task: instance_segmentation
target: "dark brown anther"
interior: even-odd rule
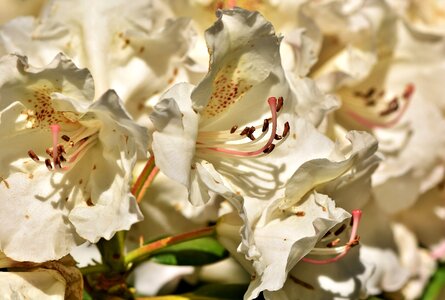
[[[44,151],[51,157],[53,156],[53,153],[52,148],[48,148]]]
[[[30,150],[29,149],[28,154],[30,157],[31,158],[35,161],[39,161],[39,157],[37,156],[33,150]]]
[[[250,133],[246,136],[253,141],[254,140],[256,140],[255,136],[252,134]]]
[[[284,125],[283,134],[282,132],[282,137],[286,137],[288,134],[290,130],[290,126],[288,122],[287,121]]]
[[[277,140],[281,140],[282,138],[283,137],[277,134],[275,134],[274,139]]]
[[[324,238],[330,235],[331,233],[331,231],[327,231],[325,235],[322,237]]]
[[[52,168],[52,165],[50,159],[45,159],[45,164],[49,171],[50,170],[51,172]]]
[[[64,141],[69,142],[70,140],[70,138],[66,135],[62,135],[61,137]]]
[[[371,87],[364,95],[365,98],[369,98],[373,96],[375,92],[375,88]]]
[[[58,145],[57,148],[57,152],[59,155],[63,153],[66,153],[63,145]]]
[[[60,157],[56,157],[56,159],[54,161],[54,165],[56,169],[61,169],[61,164]]]
[[[245,127],[240,134],[241,136],[246,135],[247,135],[250,129],[250,127]]]
[[[283,97],[279,97],[278,100],[276,108],[276,112],[279,112],[283,106],[284,101]]]
[[[269,120],[268,119],[264,119],[262,130],[262,132],[265,132],[268,128],[269,124]]]
[[[388,103],[388,105],[387,109],[381,112],[380,111],[380,116],[386,116],[398,110],[399,106],[398,102],[398,98],[396,97]]]
[[[253,134],[255,132],[256,128],[253,126],[249,128],[249,130],[247,134],[248,136]]]
[[[230,133],[232,134],[237,130],[238,126],[236,125],[235,125],[231,128]]]
[[[334,235],[338,236],[339,235],[346,229],[346,225],[344,224],[342,224],[341,227],[334,232]]]
[[[264,151],[263,149],[263,153],[269,154],[270,153],[274,150],[275,146],[275,144],[270,144]]]
[[[402,96],[405,100],[409,100],[414,92],[414,85],[411,83],[407,85],[406,86]]]
[[[295,214],[296,216],[301,217],[305,216],[305,212],[303,211],[297,211]]]
[[[64,156],[62,155],[60,155],[59,158],[61,162],[66,162],[66,160]]]
[[[328,243],[326,247],[331,248],[337,246],[340,241],[340,239],[338,238]]]
[[[367,106],[375,106],[376,105],[376,101],[372,99],[371,99],[365,102],[366,107]]]

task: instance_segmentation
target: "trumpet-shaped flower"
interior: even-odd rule
[[[228,198],[248,195],[261,199],[269,199],[285,181],[308,156],[315,157],[326,151],[322,145],[312,152],[299,157],[293,149],[303,137],[296,131],[296,127],[306,125],[296,124],[296,110],[305,97],[321,101],[325,98],[310,81],[301,80],[301,85],[293,90],[286,80],[280,63],[279,48],[279,39],[275,34],[271,25],[258,14],[240,9],[219,12],[219,20],[205,33],[211,54],[211,65],[209,73],[196,88],[186,84],[177,85],[164,95],[162,100],[155,107],[151,118],[156,129],[153,135],[153,148],[156,164],[165,175],[181,183],[188,188],[191,202],[195,204],[202,204],[209,200],[209,192],[223,194]],[[318,116],[319,107],[315,107],[313,114]],[[311,115],[311,108],[304,112]]]
[[[326,147],[332,151],[323,158],[309,160],[298,169],[286,185],[284,197],[263,205],[260,211],[253,208],[260,204],[247,196],[239,218],[234,214],[222,217],[218,224],[218,232],[221,242],[232,252],[251,274],[253,279],[245,296],[246,299],[254,299],[262,290],[276,291],[282,288],[288,276],[288,272],[305,256],[309,254],[314,256],[302,259],[315,264],[333,262],[345,255],[356,243],[357,227],[361,212],[353,211],[354,219],[350,240],[341,246],[339,241],[333,241],[328,248],[316,248],[315,246],[331,229],[351,216],[343,209],[335,206],[335,202],[326,193],[338,194],[341,189],[344,193],[349,189],[344,186],[355,185],[361,189],[365,197],[355,199],[350,205],[362,206],[368,201],[370,188],[369,173],[376,167],[377,159],[373,154],[376,149],[376,144],[373,138],[366,134],[353,133],[347,137],[351,140],[352,149],[346,156],[342,155],[342,148],[332,145]],[[325,138],[313,128],[309,133],[319,139]],[[344,224],[335,230],[338,236],[347,226]],[[309,143],[311,139],[306,139],[301,143]],[[239,234],[241,228],[241,245]],[[359,180],[353,177],[364,177]],[[338,258],[331,258],[337,254]]]
[[[14,260],[39,262],[57,259],[69,253],[71,249],[85,241],[96,242],[101,238],[110,239],[116,231],[127,229],[142,218],[134,198],[130,193],[131,172],[138,153],[145,154],[146,130],[137,125],[129,118],[116,94],[110,90],[93,104],[94,90],[92,78],[87,70],[78,68],[63,55],[58,55],[46,68],[35,68],[29,65],[23,56],[4,56],[0,61],[0,137],[5,146],[0,155],[0,250]]]
[[[91,72],[95,82],[95,100],[109,89],[114,89],[123,100],[127,110],[135,118],[143,117],[151,111],[150,98],[157,97],[176,81],[184,78],[183,58],[188,48],[192,35],[186,19],[176,19],[162,1],[156,0],[143,1],[139,0],[130,2],[122,0],[112,2],[104,0],[94,1],[49,1],[38,18],[26,17],[16,19],[5,25],[0,32],[0,54],[17,53],[28,56],[30,63],[36,66],[43,66],[49,63],[57,53],[62,52],[71,58],[78,66],[88,68]]]

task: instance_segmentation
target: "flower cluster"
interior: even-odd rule
[[[0,12],[0,259],[0,294],[9,299],[124,299],[186,292],[183,299],[366,299],[373,296],[385,299],[417,299],[423,294],[435,272],[444,274],[445,244],[445,104],[441,80],[445,77],[445,7],[433,1],[401,0],[324,0],[320,1],[232,0],[162,0],[106,1],[41,0],[19,7],[14,1],[6,0],[4,12]]]

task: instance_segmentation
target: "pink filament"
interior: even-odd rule
[[[56,161],[59,155],[58,154],[57,146],[58,144],[58,138],[60,131],[61,128],[60,125],[56,124],[51,124],[50,127],[52,133],[53,145],[53,162],[55,166],[57,166]]]
[[[406,102],[398,112],[398,115],[393,119],[387,122],[377,122],[369,120],[352,111],[347,111],[347,114],[352,117],[355,121],[366,127],[371,129],[374,128],[389,128],[393,126],[398,123],[407,110],[409,102]],[[406,101],[410,100],[406,99]]]
[[[346,247],[345,251],[336,256],[335,257],[323,260],[319,260],[308,258],[302,258],[302,261],[309,263],[316,264],[326,264],[338,261],[339,260],[344,257],[348,253],[351,248],[357,237],[358,226],[361,219],[362,214],[362,210],[354,210],[352,211],[353,223],[350,238],[346,246]]]
[[[277,128],[277,111],[276,113],[277,100],[275,97],[271,97],[268,99],[268,103],[271,111],[272,117],[272,131],[268,141],[264,146],[257,150],[253,151],[239,151],[235,150],[216,147],[210,147],[206,149],[229,154],[233,155],[250,157],[248,156],[256,156],[261,154],[273,143]]]

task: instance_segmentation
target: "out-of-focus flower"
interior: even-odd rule
[[[71,58],[78,66],[88,68],[92,73],[96,87],[95,100],[109,89],[114,89],[123,100],[129,113],[136,119],[148,114],[151,110],[150,98],[158,96],[176,81],[185,79],[182,75],[183,58],[188,48],[192,34],[186,19],[174,19],[172,14],[162,1],[155,0],[143,1],[139,0],[129,2],[124,0],[112,1],[101,0],[92,2],[86,1],[57,0],[49,2],[38,19],[30,17],[16,19],[5,25],[0,32],[0,54],[15,53],[28,56],[31,64],[41,66],[48,64],[57,53],[62,52]]]
[[[218,232],[221,241],[238,259],[252,275],[253,279],[246,294],[246,299],[253,299],[262,291],[267,290],[272,292],[281,289],[287,278],[288,274],[302,258],[308,254],[318,257],[322,256],[321,262],[330,262],[329,257],[345,253],[353,246],[358,224],[358,214],[351,235],[354,237],[343,246],[339,246],[341,241],[325,242],[331,246],[321,249],[314,247],[333,227],[351,216],[341,208],[335,206],[335,202],[322,191],[334,191],[336,186],[340,188],[347,183],[358,184],[365,194],[370,189],[368,172],[366,180],[353,180],[354,176],[375,169],[377,160],[373,154],[376,149],[376,144],[373,138],[367,134],[352,133],[349,137],[352,148],[345,156],[342,152],[346,150],[339,146],[325,145],[330,151],[324,158],[309,160],[300,167],[286,185],[284,198],[270,201],[259,210],[253,208],[260,204],[247,196],[239,218],[236,213],[224,216],[218,223]],[[314,129],[307,128],[306,139],[302,139],[300,143],[309,143],[315,139],[328,139]],[[361,206],[368,201],[369,196],[356,200],[354,205]],[[239,246],[239,234],[240,228],[242,239]],[[310,261],[321,261],[311,256]],[[298,136],[304,136],[301,132],[297,131]],[[338,234],[347,226],[343,225]],[[309,134],[314,137],[308,139]]]
[[[444,75],[443,51],[445,44],[439,40],[433,40],[415,32],[393,12],[384,1],[333,1],[326,5],[313,4],[313,10],[308,10],[308,14],[321,29],[327,44],[322,47],[319,60],[310,74],[324,91],[336,93],[342,102],[341,107],[330,120],[334,129],[328,129],[328,134],[335,136],[342,135],[345,130],[363,129],[373,133],[379,142],[379,150],[385,157],[373,177],[375,199],[387,213],[395,213],[414,204],[420,195],[441,181],[443,171],[442,162],[444,158],[445,138],[441,133],[445,125],[443,117],[435,105],[443,99],[439,81]],[[335,22],[335,27],[329,26],[332,20],[340,19],[342,15],[348,22]]]
[[[145,129],[137,125],[129,118],[116,94],[110,90],[93,104],[94,90],[92,78],[87,70],[78,68],[66,57],[59,55],[45,68],[34,68],[22,57],[12,55],[3,57],[0,61],[0,138],[9,147],[3,147],[0,156],[1,169],[0,204],[0,249],[9,257],[15,260],[40,262],[57,259],[69,253],[72,248],[86,241],[96,243],[101,237],[109,239],[119,230],[128,230],[132,224],[142,219],[134,197],[130,193],[131,172],[138,154],[145,155],[146,139]]]
[[[0,3],[1,10],[0,11],[0,25],[5,23],[14,18],[22,16],[26,16],[30,15],[37,16],[46,0],[28,0],[24,1],[10,0],[1,0]]]
[[[52,261],[40,264],[27,262],[17,262],[6,257],[0,251],[0,267],[3,271],[0,271],[0,292],[3,299],[50,299],[54,300],[58,299],[79,300],[83,298],[83,283],[81,271],[76,268],[74,260],[70,256],[65,257],[58,261]],[[9,268],[13,271],[4,271]]]

